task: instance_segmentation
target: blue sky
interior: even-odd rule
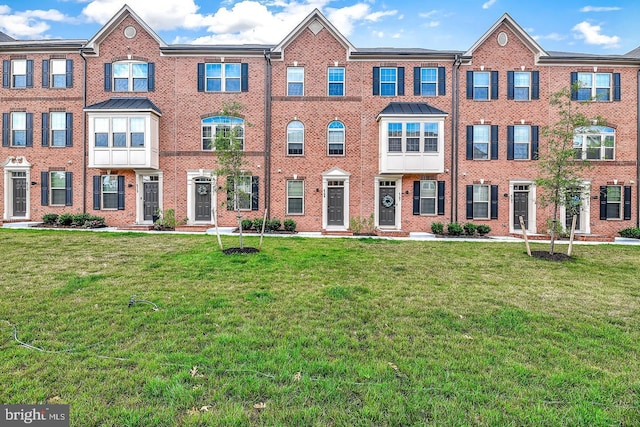
[[[568,0],[540,1],[510,0],[451,1],[410,0],[222,0],[127,0],[128,5],[157,32],[166,43],[232,44],[249,43],[276,44],[316,7],[357,47],[415,47],[450,50],[467,50],[504,12],[509,13],[545,50],[607,54],[622,54],[640,46],[640,33],[636,24],[640,18],[640,4],[639,0],[583,1]],[[18,39],[68,38],[90,39],[125,3],[121,0],[17,0],[4,3],[0,0],[0,30]]]

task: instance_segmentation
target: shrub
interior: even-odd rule
[[[267,221],[266,228],[271,231],[277,231],[281,229],[282,224],[280,220],[276,218],[274,218]]]
[[[57,222],[59,215],[54,213],[50,213],[43,215],[42,219],[44,224],[50,225],[54,225]]]
[[[620,231],[619,232],[620,236],[625,238],[629,238],[640,239],[640,228],[626,228]]]
[[[435,222],[431,224],[431,231],[433,234],[437,234],[440,235],[444,234],[444,227],[443,223],[439,222]]]
[[[465,234],[469,236],[474,236],[477,230],[478,226],[472,223],[465,223],[463,227],[464,231]]]
[[[105,219],[103,217],[93,216],[88,216],[88,218],[82,225],[83,228],[99,228],[106,227]]]
[[[463,231],[463,227],[458,223],[454,222],[455,223],[449,223],[447,226],[447,234],[453,236],[458,236],[462,235]]]
[[[249,230],[252,228],[253,224],[253,220],[247,219],[243,219],[241,222],[242,231],[243,230]]]
[[[262,230],[263,223],[263,219],[261,218],[255,218],[253,221],[253,227],[259,232],[263,231]]]
[[[368,218],[360,217],[356,217],[350,218],[350,228],[354,234],[362,234],[373,235],[375,231],[375,222],[374,215],[372,212]]]
[[[69,213],[64,213],[60,215],[59,214],[58,221],[57,219],[59,225],[65,226],[69,226],[72,224],[73,220],[73,215]]]
[[[91,215],[87,213],[82,213],[84,214],[77,214],[73,215],[72,220],[72,225],[81,226],[82,226],[88,221],[91,219]]]
[[[283,223],[284,229],[289,232],[295,232],[297,226],[296,222],[292,219],[285,219]]]
[[[491,227],[487,225],[483,224],[477,226],[476,231],[477,231],[479,235],[483,236],[487,234],[491,231]]]

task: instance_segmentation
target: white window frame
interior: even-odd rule
[[[100,195],[101,205],[101,210],[118,210],[118,175],[101,175],[101,191]],[[105,195],[116,195],[113,197],[113,207],[109,206],[105,202]],[[108,191],[105,191],[105,185],[109,185],[107,182],[111,183]],[[111,190],[110,186],[114,186],[115,189]]]
[[[473,71],[473,100],[489,100],[491,95],[491,73],[488,71]],[[486,96],[482,97],[477,96],[477,90],[486,88]],[[487,81],[486,84],[479,82],[479,76],[486,76]]]
[[[345,156],[345,145],[346,131],[343,121],[335,120],[330,122],[327,129],[327,155],[332,156]],[[340,151],[338,152],[332,152],[333,151]]]
[[[241,92],[242,64],[233,62],[235,63],[205,63],[205,92]],[[210,88],[210,82],[212,85],[215,81],[219,81],[219,89],[215,88]],[[216,73],[216,68],[219,68],[219,73]]]
[[[606,220],[619,220],[623,219],[624,211],[624,189],[622,185],[607,185],[606,214]],[[612,202],[611,199],[610,191],[614,189],[615,187],[618,191],[618,195],[619,199]],[[610,206],[616,205],[618,210],[618,216],[610,216],[609,211]]]
[[[612,101],[613,73],[592,73],[578,72],[577,78],[578,76],[579,87],[577,93],[577,100],[584,101],[593,100],[599,102],[607,102]],[[603,77],[606,76],[608,80],[608,85],[599,84],[598,77]],[[601,96],[606,92],[606,97]]]
[[[304,96],[304,67],[298,66],[287,67],[287,96]],[[295,91],[293,91],[291,85],[300,85],[301,89],[300,93],[291,93]]]
[[[240,182],[234,183],[235,187],[234,191],[237,191],[237,197],[234,198],[234,210],[238,210],[238,203],[239,205],[239,211],[248,211],[252,210],[252,200],[253,196],[252,187],[252,175],[243,175],[238,178],[240,178]]]
[[[26,147],[27,141],[27,131],[28,133],[27,124],[27,112],[11,112],[11,146],[16,147]],[[16,144],[16,135],[17,131],[23,133],[22,144]],[[22,123],[24,123],[24,127],[20,127],[21,123],[16,123],[18,118],[18,117],[22,117]]]
[[[574,141],[575,158],[578,160],[594,160],[611,161],[615,160],[615,148],[616,144],[615,137],[615,129],[605,126],[593,126],[589,127],[582,127],[575,130]],[[591,153],[592,148],[600,151],[598,157],[594,157]],[[600,143],[598,146],[589,144],[592,142],[596,142],[598,139]]]
[[[93,142],[93,147],[98,148],[125,148],[144,149],[150,141],[147,132],[147,118],[142,116],[119,116],[99,117],[94,117],[92,138]],[[107,134],[107,145],[97,145],[97,134]],[[143,145],[132,145],[133,136],[143,133]],[[124,145],[115,145],[117,134],[125,134]],[[142,121],[142,132],[134,131],[132,121],[137,122]],[[97,123],[107,124],[107,128],[99,127]],[[124,127],[118,128],[119,123],[124,123]]]
[[[118,61],[113,63],[112,64],[112,87],[114,92],[147,92],[149,83],[149,75],[148,62],[138,61]],[[135,65],[142,65],[146,66],[146,76],[144,77],[134,75],[134,71]],[[127,65],[127,76],[121,75],[117,76],[116,73],[117,68]],[[122,80],[127,79],[127,88],[126,90],[118,88],[116,82]],[[135,84],[138,79],[145,81],[144,89],[136,89]]]
[[[379,92],[380,96],[397,96],[398,86],[398,67],[380,67],[379,86]],[[393,93],[387,93],[383,88],[393,85]]]
[[[423,136],[423,153],[439,153],[439,122],[422,122]],[[435,150],[431,149],[431,145],[435,139]],[[433,131],[435,127],[435,132]]]
[[[245,137],[244,130],[245,124],[244,119],[236,117],[226,116],[210,116],[201,120],[201,147],[202,151],[215,151],[216,135],[217,137],[218,132],[227,132],[233,129],[236,133],[235,138],[239,140],[241,149],[245,150]]]
[[[435,180],[420,180],[420,215],[434,216],[437,215],[438,205],[438,182]],[[428,211],[427,209],[423,209],[423,200],[433,200],[433,211]],[[425,186],[431,186],[432,184],[433,188],[425,188]],[[427,195],[432,190],[432,194]]]
[[[49,195],[50,205],[55,206],[64,206],[66,203],[66,171],[51,171],[49,174]],[[58,178],[58,184],[62,184],[54,187],[54,179]],[[59,199],[60,197],[62,202],[56,203],[56,197],[53,195],[56,194]]]
[[[531,144],[531,127],[528,125],[514,125],[513,130],[513,156],[514,160],[530,160]],[[523,152],[527,154],[523,157],[518,155],[518,147],[520,147]],[[526,138],[522,139],[523,135],[518,130],[526,130]],[[523,151],[521,147],[525,147]]]
[[[17,88],[21,89],[27,87],[27,59],[15,59],[11,61],[11,88]],[[16,84],[16,77],[20,77],[24,79],[24,83],[20,85]]]
[[[287,144],[286,143],[287,148],[286,156],[304,156],[305,148],[304,150],[305,142],[304,144],[305,136],[305,128],[304,124],[300,121],[296,120],[291,122],[287,124],[286,132]],[[300,153],[292,152],[292,146],[296,146],[300,145],[299,149]],[[301,137],[299,141],[297,137],[300,133]],[[298,151],[297,147],[295,151]],[[297,138],[293,139],[294,136]]]
[[[491,125],[473,125],[473,160],[491,160]],[[476,145],[486,145],[486,157],[482,157],[476,156]],[[480,139],[479,136],[484,136],[486,133],[486,142],[484,139]],[[481,130],[486,132],[480,132]]]
[[[66,112],[49,112],[50,134],[50,147],[66,147],[66,136],[67,132],[66,125]],[[60,139],[60,141],[56,142],[56,134]]]
[[[491,213],[491,186],[486,184],[473,184],[473,219],[490,219]],[[481,205],[486,205],[486,216],[475,215],[477,214],[476,207]],[[482,189],[481,188],[485,189],[486,200],[481,200],[478,196],[480,195],[478,190]]]
[[[438,95],[438,67],[422,67],[420,70],[420,92],[421,96],[434,97]],[[433,93],[429,90],[425,90],[425,88],[430,88],[433,87]],[[433,78],[428,74],[433,72]]]
[[[346,76],[346,72],[345,67],[329,67],[327,73],[327,78],[328,82],[327,89],[327,95],[333,97],[340,97],[345,96],[345,92],[346,84],[345,86]],[[340,94],[332,94],[331,89],[332,85],[340,85]],[[332,78],[341,77],[341,79],[337,80],[332,80]],[[341,74],[340,76],[335,73],[339,71]]]
[[[410,154],[429,153],[435,154],[439,152],[439,122],[432,121],[408,120],[403,121],[393,121],[387,122],[385,137],[387,150],[388,153],[406,153]],[[436,149],[432,150],[427,146],[431,144],[435,138]],[[410,130],[410,127],[417,127],[417,129]],[[394,147],[391,146],[391,142],[394,142]],[[410,144],[412,144],[412,149],[410,150]]]
[[[531,100],[531,73],[529,72],[516,71],[513,75],[513,79],[514,85],[513,89],[514,91],[513,95],[515,101],[527,101]],[[524,97],[519,94],[519,90],[526,89],[526,96]],[[524,81],[519,81],[519,77],[522,78],[526,78],[526,85]]]
[[[50,88],[67,88],[66,73],[66,67],[67,59],[52,59],[49,61],[50,77]],[[61,84],[56,84],[56,76],[61,80]]]
[[[304,180],[296,179],[286,180],[286,209],[287,215],[304,215],[304,199],[305,189]],[[291,210],[290,203],[293,199],[301,201],[301,208],[300,212],[294,212]],[[295,183],[301,185],[301,190],[302,190],[300,195],[296,194],[292,195],[290,193],[290,185]]]

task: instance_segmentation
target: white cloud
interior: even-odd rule
[[[440,21],[431,21],[427,23],[427,27],[432,28],[434,28],[440,26]]]
[[[543,40],[560,41],[565,40],[568,36],[557,33],[549,33],[551,34],[534,36],[534,39],[539,40]]]
[[[605,48],[619,48],[620,37],[616,36],[608,36],[600,33],[602,29],[600,25],[593,25],[586,21],[584,21],[571,28],[575,32],[574,37],[578,39],[583,39],[588,44],[595,45],[599,45]]]
[[[424,18],[428,18],[434,15],[439,11],[435,10],[430,10],[432,11],[421,13],[419,13],[419,17]]]
[[[197,15],[198,6],[191,0],[127,0],[126,2],[131,8],[138,15],[155,30],[168,30],[182,27],[191,28],[187,25],[196,25],[201,19],[201,15]],[[102,24],[106,23],[116,12],[122,8],[125,3],[123,0],[93,0],[83,9],[82,14],[90,21]]]
[[[393,10],[389,11],[380,11],[368,14],[365,18],[367,21],[376,22],[377,22],[382,18],[386,16],[393,16],[397,14],[397,10]]]
[[[482,9],[488,9],[495,4],[497,0],[489,0],[482,5]]]
[[[602,7],[590,6],[586,6],[582,8],[581,7],[580,12],[603,12],[618,11],[622,9],[619,7]]]
[[[73,22],[73,20],[56,9],[40,10],[13,11],[9,6],[4,5],[0,5],[0,30],[13,37],[17,38],[36,39],[49,37],[46,33],[51,27],[46,21],[59,22]]]

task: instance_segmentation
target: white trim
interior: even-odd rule
[[[135,224],[152,224],[152,221],[148,220],[144,221],[144,176],[158,176],[158,192],[159,196],[158,205],[158,210],[163,211],[163,171],[151,170],[135,170],[136,201],[136,217]]]
[[[522,229],[516,229],[514,222],[514,187],[518,185],[529,185],[528,198],[528,225],[526,231],[529,233],[537,233],[536,201],[537,188],[533,181],[529,180],[513,180],[509,182],[509,232],[515,234],[522,233]]]
[[[380,176],[376,176],[374,180],[374,206],[375,226],[381,229],[390,230],[401,230],[402,196],[402,175],[382,175]],[[380,181],[395,181],[396,185],[396,191],[395,198],[396,202],[395,219],[395,226],[379,226],[379,211],[380,201],[379,195]]]
[[[0,164],[4,169],[4,205],[3,220],[21,219],[26,219],[30,218],[31,206],[30,207],[31,191],[31,177],[30,170],[32,166],[26,159],[24,156],[9,156],[5,161]],[[12,172],[26,172],[26,211],[24,217],[15,217],[13,214],[13,197]]]
[[[188,223],[189,225],[198,224],[212,224],[215,222],[215,218],[213,214],[213,210],[214,206],[217,206],[217,190],[216,175],[210,170],[201,169],[197,170],[187,170],[187,211]],[[195,178],[206,178],[211,180],[211,207],[212,209],[210,221],[195,221]]]
[[[350,226],[350,174],[337,166],[322,173],[322,229],[338,231],[348,230]],[[343,226],[328,226],[328,181],[344,181],[343,216]]]
[[[591,187],[591,183],[589,180],[581,181],[582,190],[581,195],[580,224],[575,225],[578,230],[578,234],[591,234],[590,225],[591,227],[590,211],[591,199],[590,195]],[[566,208],[561,205],[559,215],[563,227],[567,232],[571,231],[565,227]]]

